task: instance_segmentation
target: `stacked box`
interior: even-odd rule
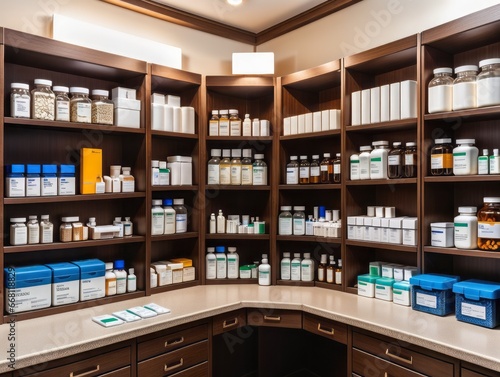
[[[489,328],[497,327],[500,323],[500,284],[492,282],[472,279],[463,282],[459,282],[453,285],[453,291],[456,295],[455,300],[455,311],[457,320]]]

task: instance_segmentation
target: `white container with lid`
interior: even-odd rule
[[[453,110],[460,110],[473,108],[477,107],[477,96],[476,77],[478,69],[477,65],[466,65],[455,68],[455,73],[457,76],[453,83]]]
[[[359,179],[363,180],[370,179],[370,153],[372,150],[371,146],[361,146],[360,148],[359,161]]]
[[[371,144],[376,148],[372,150],[370,154],[370,179],[388,179],[388,173],[387,169],[388,163],[388,151],[389,153],[388,145],[389,145],[388,141],[376,141]]]
[[[454,244],[456,248],[463,249],[475,249],[477,246],[477,240],[478,222],[476,214],[477,214],[477,207],[471,207],[459,207],[458,209],[459,215],[454,218]]]
[[[11,83],[11,94],[10,98],[11,104],[11,117],[18,118],[30,118],[31,112],[31,96],[29,90],[29,85],[24,83]]]
[[[500,59],[498,58],[481,60],[479,63],[481,70],[477,77],[477,107],[500,105]]]
[[[453,237],[454,223],[450,222],[439,222],[430,224],[431,228],[431,246],[442,247],[453,247],[454,243]]]
[[[293,235],[305,235],[305,206],[294,206],[293,208],[295,212],[294,211],[293,218]]]
[[[293,217],[291,213],[292,207],[290,206],[281,206],[281,212],[279,216],[278,229],[278,234],[281,235],[292,235],[293,231]]]
[[[453,149],[453,175],[474,175],[478,174],[478,149],[474,146],[475,142],[475,139],[457,139],[456,142],[458,146]]]
[[[430,82],[428,86],[428,113],[434,113],[438,112],[451,111],[453,107],[453,87],[452,68],[444,67],[433,69],[434,77]]]
[[[192,185],[192,157],[188,156],[168,156],[167,159],[167,166],[170,170],[170,181],[171,185]]]
[[[26,218],[11,218],[10,221],[11,225],[10,226],[10,245],[16,246],[17,245],[23,245],[27,244],[28,239],[27,237],[28,233],[26,223]]]

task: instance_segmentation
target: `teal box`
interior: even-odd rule
[[[400,305],[407,306],[411,306],[411,286],[409,282],[407,281],[398,281],[394,283],[393,288],[393,303]]]
[[[421,274],[410,278],[410,283],[412,287],[412,308],[415,310],[421,311],[440,316],[444,316],[454,312],[455,306],[455,297],[452,290],[453,284],[457,283],[460,279],[456,276],[433,274]]]
[[[364,274],[366,275],[359,275],[357,279],[358,281],[358,295],[368,297],[375,297],[375,286],[377,279],[381,277],[379,276],[375,276],[368,274]]]
[[[78,302],[79,301],[80,283],[80,270],[78,266],[72,263],[55,263],[45,265],[51,269],[52,277],[52,305],[56,306]]]
[[[80,301],[83,301],[101,298],[105,296],[105,263],[98,259],[88,259],[90,260],[74,261],[72,263],[78,266],[80,271]]]
[[[47,267],[40,265],[32,265],[34,266],[16,267],[8,267],[4,268],[5,289],[5,311],[8,313],[16,313],[50,307],[51,303],[51,270]]]
[[[500,323],[500,283],[472,279],[453,284],[453,291],[456,295],[455,300],[455,311],[457,320],[489,328],[497,327]]]

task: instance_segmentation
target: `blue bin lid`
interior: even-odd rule
[[[53,164],[43,164],[42,167],[42,173],[47,174],[56,174],[57,172],[57,165]]]
[[[24,174],[25,172],[25,168],[24,164],[12,164],[6,166],[6,172],[9,174]]]
[[[104,276],[105,274],[105,263],[102,261],[98,259],[90,259],[86,260],[76,261],[71,262],[76,265],[80,268],[81,275],[88,274],[92,274],[96,276]]]
[[[71,165],[61,164],[63,165],[59,165],[59,173],[62,174],[75,174],[75,165]]]
[[[52,276],[56,279],[68,281],[73,280],[78,280],[80,277],[80,270],[78,266],[72,263],[66,262],[62,262],[60,263],[46,264],[52,271]]]
[[[465,298],[478,301],[480,298],[495,299],[500,298],[500,283],[473,279],[460,282],[453,285],[453,292],[459,294],[463,294]]]
[[[48,267],[41,265],[32,265],[34,266],[16,267],[8,267],[4,268],[5,287],[9,289],[18,288],[23,288],[48,284],[52,283],[51,282],[51,271]]]
[[[453,284],[457,283],[461,279],[457,276],[438,274],[421,274],[410,278],[410,284],[418,286],[425,290],[434,290],[432,289],[443,290],[452,289]]]

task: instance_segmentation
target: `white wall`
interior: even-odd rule
[[[500,0],[364,0],[359,3],[337,13],[259,46],[257,51],[270,51],[275,53],[276,74],[281,75],[312,67],[407,36],[492,5],[499,4]],[[0,0],[0,26],[23,31],[47,37],[51,37],[51,20],[54,13],[81,20],[182,48],[183,54],[183,69],[204,74],[231,74],[231,52],[253,52],[252,46],[193,30],[140,14],[96,0]]]
[[[496,4],[500,4],[500,0],[483,0],[479,1],[463,0],[363,0],[355,5],[310,24],[278,38],[258,46],[257,51],[271,51],[275,53],[276,74],[280,76],[286,74],[309,68],[399,39],[411,35]]]

